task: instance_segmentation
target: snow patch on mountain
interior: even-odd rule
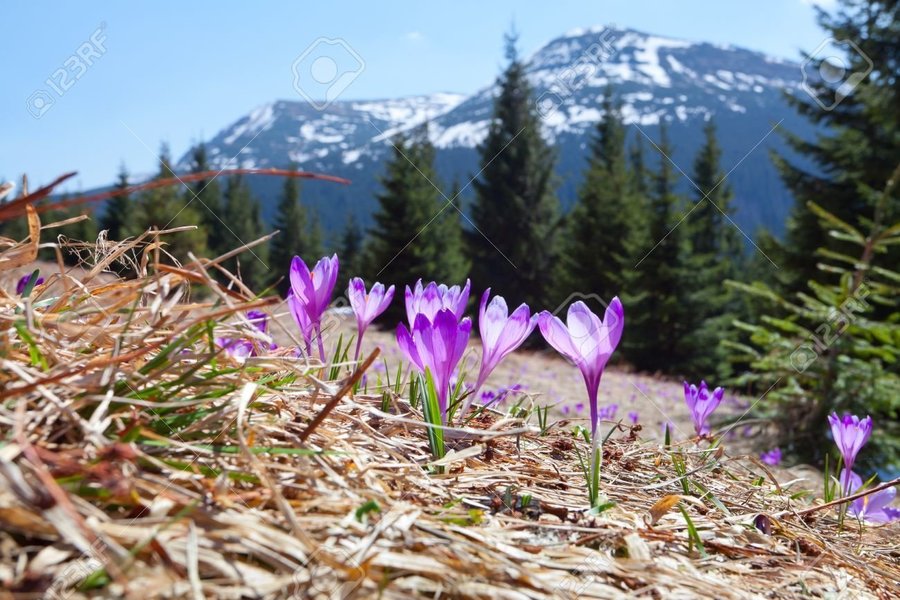
[[[647,36],[642,45],[635,53],[636,60],[641,64],[640,69],[643,73],[650,77],[654,84],[663,87],[671,87],[672,81],[667,71],[661,63],[659,51],[664,48],[686,48],[692,45],[688,42],[653,36]]]
[[[253,135],[265,130],[271,128],[275,120],[275,105],[270,103],[253,110],[247,117],[237,124],[231,134],[223,140],[228,144],[234,143],[240,137],[248,134]]]

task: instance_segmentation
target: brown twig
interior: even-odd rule
[[[855,500],[880,491],[900,484],[900,476],[890,481],[881,484],[870,489],[855,493],[855,494],[837,499],[827,503],[815,506],[796,512],[799,517],[819,510]]]
[[[339,402],[353,387],[380,354],[380,350],[377,347],[369,356],[353,373],[344,384],[320,412],[315,417],[304,432],[299,437],[300,442],[305,442],[309,436],[324,420],[331,411],[336,407]]]

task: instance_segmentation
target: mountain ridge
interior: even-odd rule
[[[596,27],[572,30],[549,41],[525,61],[527,74],[533,86],[544,135],[557,148],[559,191],[564,208],[572,204],[586,158],[585,148],[602,113],[600,102],[609,85],[620,102],[630,142],[639,137],[655,138],[660,122],[667,121],[676,150],[670,158],[688,175],[702,137],[702,123],[713,117],[718,127],[725,171],[737,165],[729,179],[735,191],[736,222],[749,234],[762,225],[780,234],[791,200],[767,156],[766,151],[788,152],[783,140],[771,131],[776,122],[805,137],[816,131],[787,105],[782,93],[800,90],[801,72],[797,63],[741,47],[677,39],[633,30]],[[319,210],[326,231],[336,232],[352,209],[366,225],[374,208],[379,176],[393,136],[428,122],[430,136],[437,149],[437,169],[445,187],[452,180],[467,181],[478,168],[476,148],[485,135],[491,119],[496,82],[469,94],[446,92],[374,100],[341,98],[320,110],[301,100],[278,100],[258,106],[206,141],[212,166],[281,167],[294,161],[300,168],[343,176],[353,180],[350,190],[307,184],[305,202]],[[271,217],[277,194],[277,183],[252,181],[264,204],[264,216]],[[179,170],[187,170],[190,158],[188,153],[176,164]],[[690,181],[681,181],[681,192],[691,192]]]

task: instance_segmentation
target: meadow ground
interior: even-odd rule
[[[601,485],[605,510],[591,511],[579,459],[589,447],[573,430],[584,391],[573,367],[547,352],[516,352],[492,376],[489,389],[521,384],[533,399],[560,403],[554,426],[543,432],[534,417],[494,410],[445,431],[447,456],[433,460],[421,412],[405,396],[376,389],[381,374],[373,362],[364,373],[293,357],[292,324],[281,314],[272,330],[280,349],[238,365],[220,354],[211,360],[213,334],[234,335],[235,314],[256,306],[279,316],[277,305],[218,290],[212,300],[187,296],[189,282],[208,281],[198,264],[116,282],[91,271],[68,279],[45,271],[50,281],[29,300],[0,295],[3,344],[0,368],[0,579],[7,597],[364,598],[892,598],[900,582],[896,527],[862,527],[852,519],[839,526],[836,509],[822,504],[819,484],[806,472],[767,468],[754,455],[765,446],[760,435],[725,435],[718,445],[693,439],[679,383],[610,370],[602,382],[601,405],[619,404],[615,418],[603,422],[612,432],[604,447]],[[398,357],[392,333],[370,331],[362,356],[380,347],[390,366]],[[723,419],[740,416],[754,399],[736,397],[716,414]],[[664,419],[675,424],[674,444],[665,447],[659,437]],[[361,393],[348,392],[350,382],[366,374]],[[639,428],[626,415],[637,411]]]

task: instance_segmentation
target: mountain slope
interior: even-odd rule
[[[608,85],[622,102],[630,140],[657,137],[660,121],[668,121],[676,148],[671,158],[687,175],[702,139],[702,123],[709,118],[717,120],[725,169],[735,168],[728,180],[735,190],[736,222],[751,236],[760,224],[780,233],[791,202],[767,156],[770,149],[786,150],[774,128],[778,125],[807,136],[813,130],[786,105],[782,92],[799,90],[801,75],[799,65],[740,48],[661,37],[626,29],[595,28],[572,31],[549,42],[529,59],[528,66],[546,136],[558,147],[559,192],[564,206],[570,206],[581,178],[587,144],[597,121],[601,118],[600,103]],[[272,167],[297,162],[301,168],[349,177],[354,184],[341,188],[313,183],[306,186],[304,200],[319,210],[326,230],[337,231],[351,209],[364,224],[369,222],[381,167],[393,135],[428,121],[431,137],[439,150],[437,161],[444,189],[454,177],[465,183],[477,169],[476,145],[483,139],[489,124],[495,87],[491,85],[467,97],[449,93],[374,101],[337,101],[322,111],[300,101],[278,101],[259,108],[224,129],[207,143],[213,165]],[[269,215],[277,196],[278,182],[253,181]],[[660,159],[648,139],[644,139],[649,165]],[[686,177],[681,191],[695,193]],[[179,164],[186,169],[187,155]]]

